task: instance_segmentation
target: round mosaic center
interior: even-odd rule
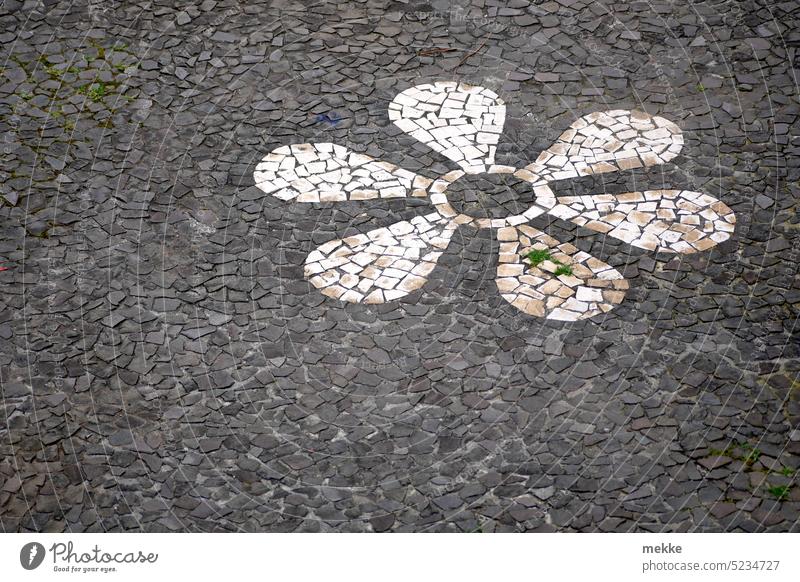
[[[449,203],[456,212],[475,218],[483,218],[498,219],[521,214],[530,208],[536,197],[530,183],[517,178],[512,174],[479,174],[463,176],[451,184],[445,192]]]

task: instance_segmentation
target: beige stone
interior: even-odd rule
[[[403,291],[410,292],[417,289],[421,287],[426,283],[426,279],[422,277],[414,275],[408,275],[397,285],[397,289]]]
[[[371,304],[375,304],[384,303],[384,297],[382,292],[380,289],[376,289],[371,293],[364,298],[364,303]]]
[[[525,269],[525,266],[521,264],[500,264],[497,269],[497,275],[501,277],[505,277],[516,276],[522,275]]]
[[[345,289],[337,285],[332,285],[321,290],[321,293],[332,298],[337,299],[343,295],[346,291]]]
[[[545,307],[543,302],[539,300],[521,296],[511,303],[516,307],[527,314],[538,317],[544,317],[545,313]]]
[[[511,277],[506,278],[500,278],[496,279],[496,284],[501,293],[504,292],[510,292],[515,291],[520,284],[517,278]]]
[[[602,290],[590,288],[585,286],[581,286],[577,288],[576,299],[579,301],[588,303],[597,302],[601,302],[603,298]]]
[[[517,230],[513,227],[507,227],[498,229],[498,241],[512,241],[517,239],[518,235]]]

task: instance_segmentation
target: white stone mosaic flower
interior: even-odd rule
[[[668,120],[637,111],[619,110],[591,113],[575,121],[536,161],[521,169],[495,164],[495,150],[504,126],[506,107],[498,95],[488,89],[454,82],[439,82],[412,87],[398,94],[389,107],[389,117],[398,128],[456,163],[460,168],[433,180],[330,143],[300,144],[279,147],[264,158],[254,171],[255,184],[266,193],[288,202],[326,202],[383,198],[428,197],[435,212],[318,246],[306,259],[305,275],[323,294],[344,301],[359,303],[383,303],[396,300],[423,286],[460,224],[495,230],[500,246],[496,283],[502,297],[526,314],[569,322],[607,312],[623,300],[628,283],[616,269],[570,244],[561,242],[526,224],[544,212],[650,251],[690,253],[706,250],[731,237],[736,219],[730,208],[710,195],[682,190],[655,190],[614,195],[556,196],[548,184],[555,181],[662,164],[676,157],[684,144],[680,128]],[[477,218],[457,212],[448,201],[447,188],[465,174],[510,174],[530,184],[536,197],[525,213],[503,218]],[[543,251],[534,265],[525,259],[531,250]]]

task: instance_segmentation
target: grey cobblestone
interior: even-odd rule
[[[493,2],[418,4],[373,2],[280,4],[256,1],[59,3],[7,1],[0,4],[0,268],[0,388],[0,526],[9,531],[797,531],[800,506],[800,388],[797,331],[798,304],[798,89],[793,68],[799,36],[796,4],[764,2]],[[662,166],[554,183],[558,197],[664,188],[704,192],[728,204],[738,218],[733,236],[707,252],[690,255],[653,254],[556,218],[538,217],[530,224],[607,262],[631,283],[623,302],[602,317],[576,322],[551,321],[523,314],[500,297],[494,282],[499,244],[489,231],[467,226],[457,232],[426,284],[395,302],[375,305],[344,303],[324,296],[302,276],[305,257],[321,244],[431,212],[427,199],[388,199],[306,204],[269,197],[254,185],[253,172],[261,158],[280,145],[332,142],[434,180],[456,166],[393,126],[386,110],[397,94],[417,84],[455,80],[474,83],[500,94],[508,109],[496,163],[524,168],[575,120],[596,110],[639,109],[677,123],[687,140],[681,155]],[[491,210],[506,217],[511,198]]]

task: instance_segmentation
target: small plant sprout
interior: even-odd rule
[[[106,92],[106,88],[104,84],[100,83],[92,83],[88,89],[87,94],[92,100],[96,102],[101,100],[105,96]]]
[[[788,497],[790,486],[784,485],[782,486],[775,486],[768,488],[768,492],[776,498],[777,500],[782,501],[786,500]]]
[[[560,263],[555,272],[555,276],[560,276],[565,275],[570,276],[574,274],[571,267],[567,265],[561,264]]]
[[[759,449],[747,443],[744,443],[740,445],[743,450],[747,451],[742,460],[748,465],[753,465],[760,458],[761,452]]]
[[[554,263],[557,267],[555,271],[555,276],[568,275],[574,275],[571,267],[554,258],[547,249],[530,249],[526,256],[532,268],[537,266],[546,261]]]
[[[547,260],[552,260],[552,256],[547,249],[532,249],[527,253],[527,257],[532,267],[535,267]]]

